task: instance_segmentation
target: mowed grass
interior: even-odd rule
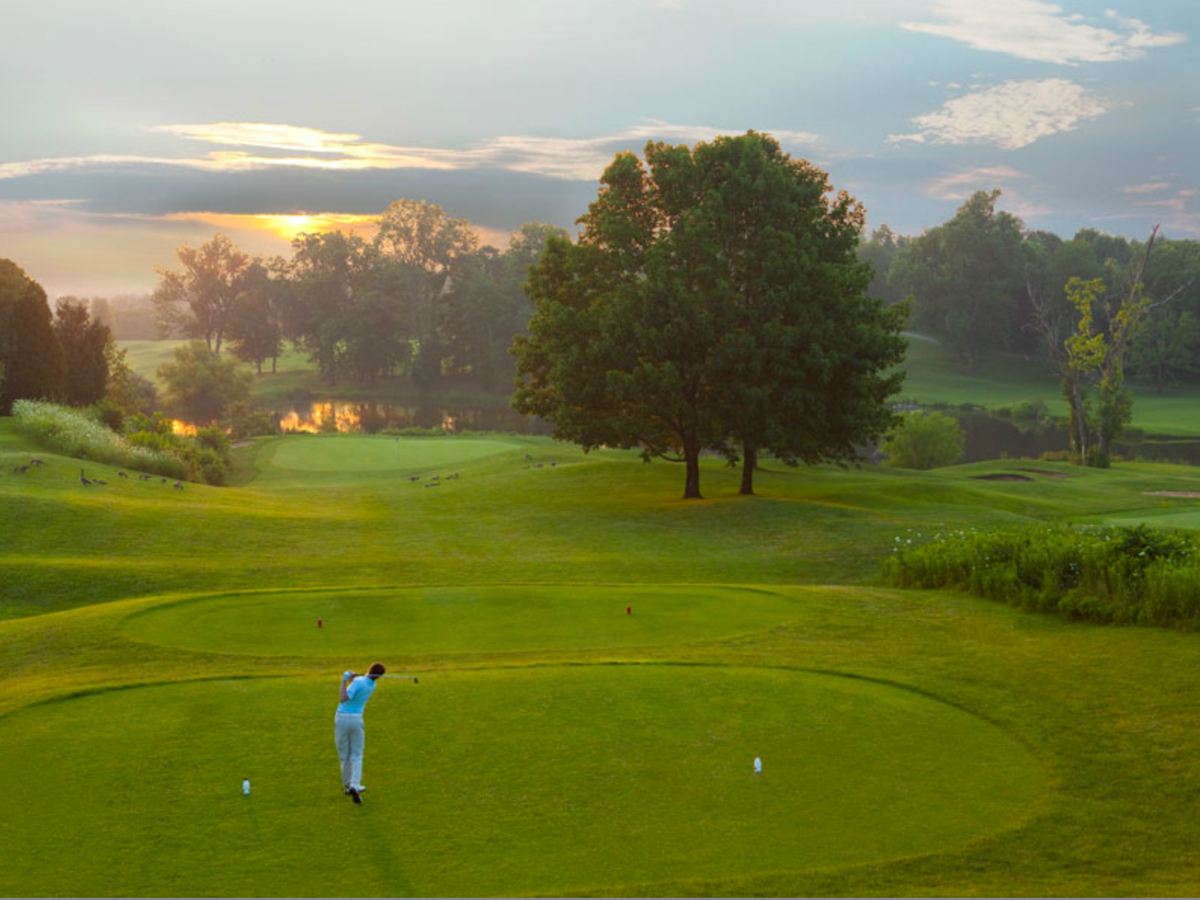
[[[37,884],[57,894],[101,893],[254,895],[265,890],[282,895],[471,895],[566,891],[608,884],[616,871],[630,881],[722,876],[732,871],[856,863],[929,852],[1010,827],[1028,815],[1044,788],[1045,775],[1031,754],[994,725],[926,697],[868,681],[769,670],[660,666],[446,672],[417,686],[385,682],[372,700],[364,809],[351,809],[332,765],[329,705],[338,678],[213,681],[111,692],[15,714],[0,724],[6,750],[57,773],[48,797],[35,778],[13,786],[2,885],[6,894]],[[202,884],[175,861],[195,854],[197,839],[215,860]],[[39,830],[46,819],[60,823],[51,842]],[[768,761],[762,778],[752,774],[754,753]],[[346,847],[355,847],[356,865],[345,866]],[[251,796],[241,796],[241,778],[251,780]]]
[[[1146,496],[1146,490],[1200,490],[1195,470],[1154,464],[1084,472],[1060,464],[1004,461],[923,473],[766,465],[751,499],[737,496],[738,473],[706,460],[703,502],[681,502],[682,471],[615,450],[588,455],[547,440],[493,436],[416,440],[355,436],[271,438],[241,451],[242,488],[187,488],[109,477],[107,491],[84,490],[75,461],[40,453],[47,465],[18,476],[11,469],[36,451],[0,420],[0,594],[8,620],[0,622],[0,832],[9,851],[0,878],[3,895],[294,895],[639,894],[1194,895],[1200,887],[1195,797],[1200,795],[1200,717],[1193,705],[1200,641],[1194,634],[1078,625],[959,595],[878,589],[878,560],[896,544],[943,528],[1192,510],[1196,501]],[[331,730],[339,673],[380,659],[421,682],[383,681],[367,712],[366,802],[357,808],[342,796]],[[1006,472],[1025,473],[1028,483],[982,480]]]
[[[904,366],[906,377],[899,396],[926,404],[944,403],[949,405],[972,404],[990,409],[1011,408],[1026,400],[1043,400],[1054,417],[1065,417],[1069,411],[1061,393],[1060,380],[1041,357],[999,353],[982,355],[972,372],[966,372],[959,361],[941,344],[911,337]],[[1166,389],[1158,394],[1151,386],[1129,383],[1134,395],[1132,425],[1147,433],[1191,437],[1200,435],[1200,391],[1193,387]]]
[[[788,619],[797,606],[792,597],[768,590],[704,585],[668,586],[581,585],[500,585],[408,587],[355,591],[268,592],[196,599],[153,608],[127,620],[126,633],[142,640],[197,649],[263,655],[330,657],[356,653],[389,657],[453,653],[563,650],[637,646],[709,639],[761,630]]]

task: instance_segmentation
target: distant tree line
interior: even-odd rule
[[[66,296],[57,300],[52,314],[44,289],[11,260],[0,259],[0,392],[0,415],[10,415],[13,402],[19,399],[46,399],[80,407],[94,404],[107,397],[127,407],[129,412],[138,412],[154,402],[154,387],[130,370],[107,325],[92,315],[86,303]]]
[[[227,348],[261,372],[269,361],[273,372],[285,341],[306,352],[330,385],[346,380],[368,383],[389,375],[410,375],[419,385],[432,386],[445,377],[465,377],[487,389],[510,387],[516,369],[508,351],[515,335],[524,332],[533,309],[522,288],[530,266],[539,259],[549,237],[567,235],[563,229],[534,222],[521,227],[505,251],[482,245],[467,221],[448,217],[441,207],[420,201],[398,200],[383,213],[373,241],[345,232],[302,234],[293,240],[291,258],[256,259],[239,250],[227,237],[219,234],[198,248],[179,248],[179,269],[160,271],[160,283],[153,296],[160,333],[201,339],[215,356]]]
[[[966,371],[972,369],[983,352],[1006,351],[1044,359],[1058,372],[1055,356],[1082,319],[1077,294],[1074,300],[1066,288],[1073,277],[1084,283],[1099,278],[1098,294],[1111,299],[1127,298],[1139,282],[1146,314],[1130,334],[1124,360],[1126,375],[1161,392],[1164,388],[1200,382],[1200,241],[1157,239],[1152,242],[1126,239],[1087,227],[1068,240],[1046,231],[1026,230],[1020,219],[995,207],[1001,191],[975,192],[950,220],[915,237],[897,235],[885,223],[859,245],[859,258],[872,263],[875,277],[868,292],[892,302],[912,295],[912,327],[939,340],[957,355]],[[1113,326],[1121,306],[1099,303],[1093,311],[1100,331]],[[1047,344],[1047,328],[1058,337],[1057,347]]]

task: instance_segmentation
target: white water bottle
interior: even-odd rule
[[[247,779],[243,781],[242,789],[244,795],[250,795],[250,781]]]
[[[754,761],[754,770],[755,774],[762,774],[762,763],[760,758],[756,757]]]

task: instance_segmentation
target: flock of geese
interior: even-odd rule
[[[81,486],[106,486],[109,482],[95,477],[90,478],[85,474],[85,469],[81,467],[79,479]],[[28,464],[19,465],[14,468],[14,474],[24,474],[32,468],[44,466],[45,462],[38,458],[32,458]],[[140,473],[137,478],[144,481],[151,481],[155,477],[149,474]],[[183,490],[183,482],[177,479],[173,483],[173,487],[177,490]],[[120,479],[127,479],[132,476],[120,469],[117,474]],[[160,476],[159,481],[163,484],[168,483],[168,478]]]

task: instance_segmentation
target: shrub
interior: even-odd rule
[[[934,412],[929,414],[915,413],[906,413],[885,440],[882,448],[889,458],[884,462],[890,466],[914,469],[927,469],[954,464],[961,457],[965,444],[965,433],[955,419],[940,413]]]
[[[1037,528],[1003,529],[989,532],[955,531],[918,544],[898,537],[892,554],[883,563],[883,580],[898,587],[954,588],[1030,610],[1055,612],[1069,618],[1119,624],[1155,624],[1190,629],[1200,626],[1200,563],[1193,540],[1182,534],[1139,526],[1111,528],[1050,526]]]
[[[119,434],[124,431],[125,411],[110,399],[105,397],[90,406],[89,411],[94,418],[107,428]]]
[[[1049,408],[1043,399],[1028,399],[1019,402],[1012,408],[1012,418],[1019,420],[1041,421],[1049,416]]]
[[[279,434],[279,428],[277,423],[269,414],[257,410],[246,403],[239,403],[230,408],[227,415],[230,432],[229,436],[234,440],[238,440],[263,435]]]
[[[249,398],[253,374],[241,369],[236,359],[217,356],[202,341],[192,341],[173,350],[173,360],[159,366],[158,375],[167,385],[164,397],[168,409],[191,421],[213,421],[219,419],[226,409]]]
[[[152,447],[129,440],[110,430],[84,412],[42,401],[19,400],[12,405],[16,429],[47,449],[68,456],[178,478],[188,474],[184,462],[160,448]]]

